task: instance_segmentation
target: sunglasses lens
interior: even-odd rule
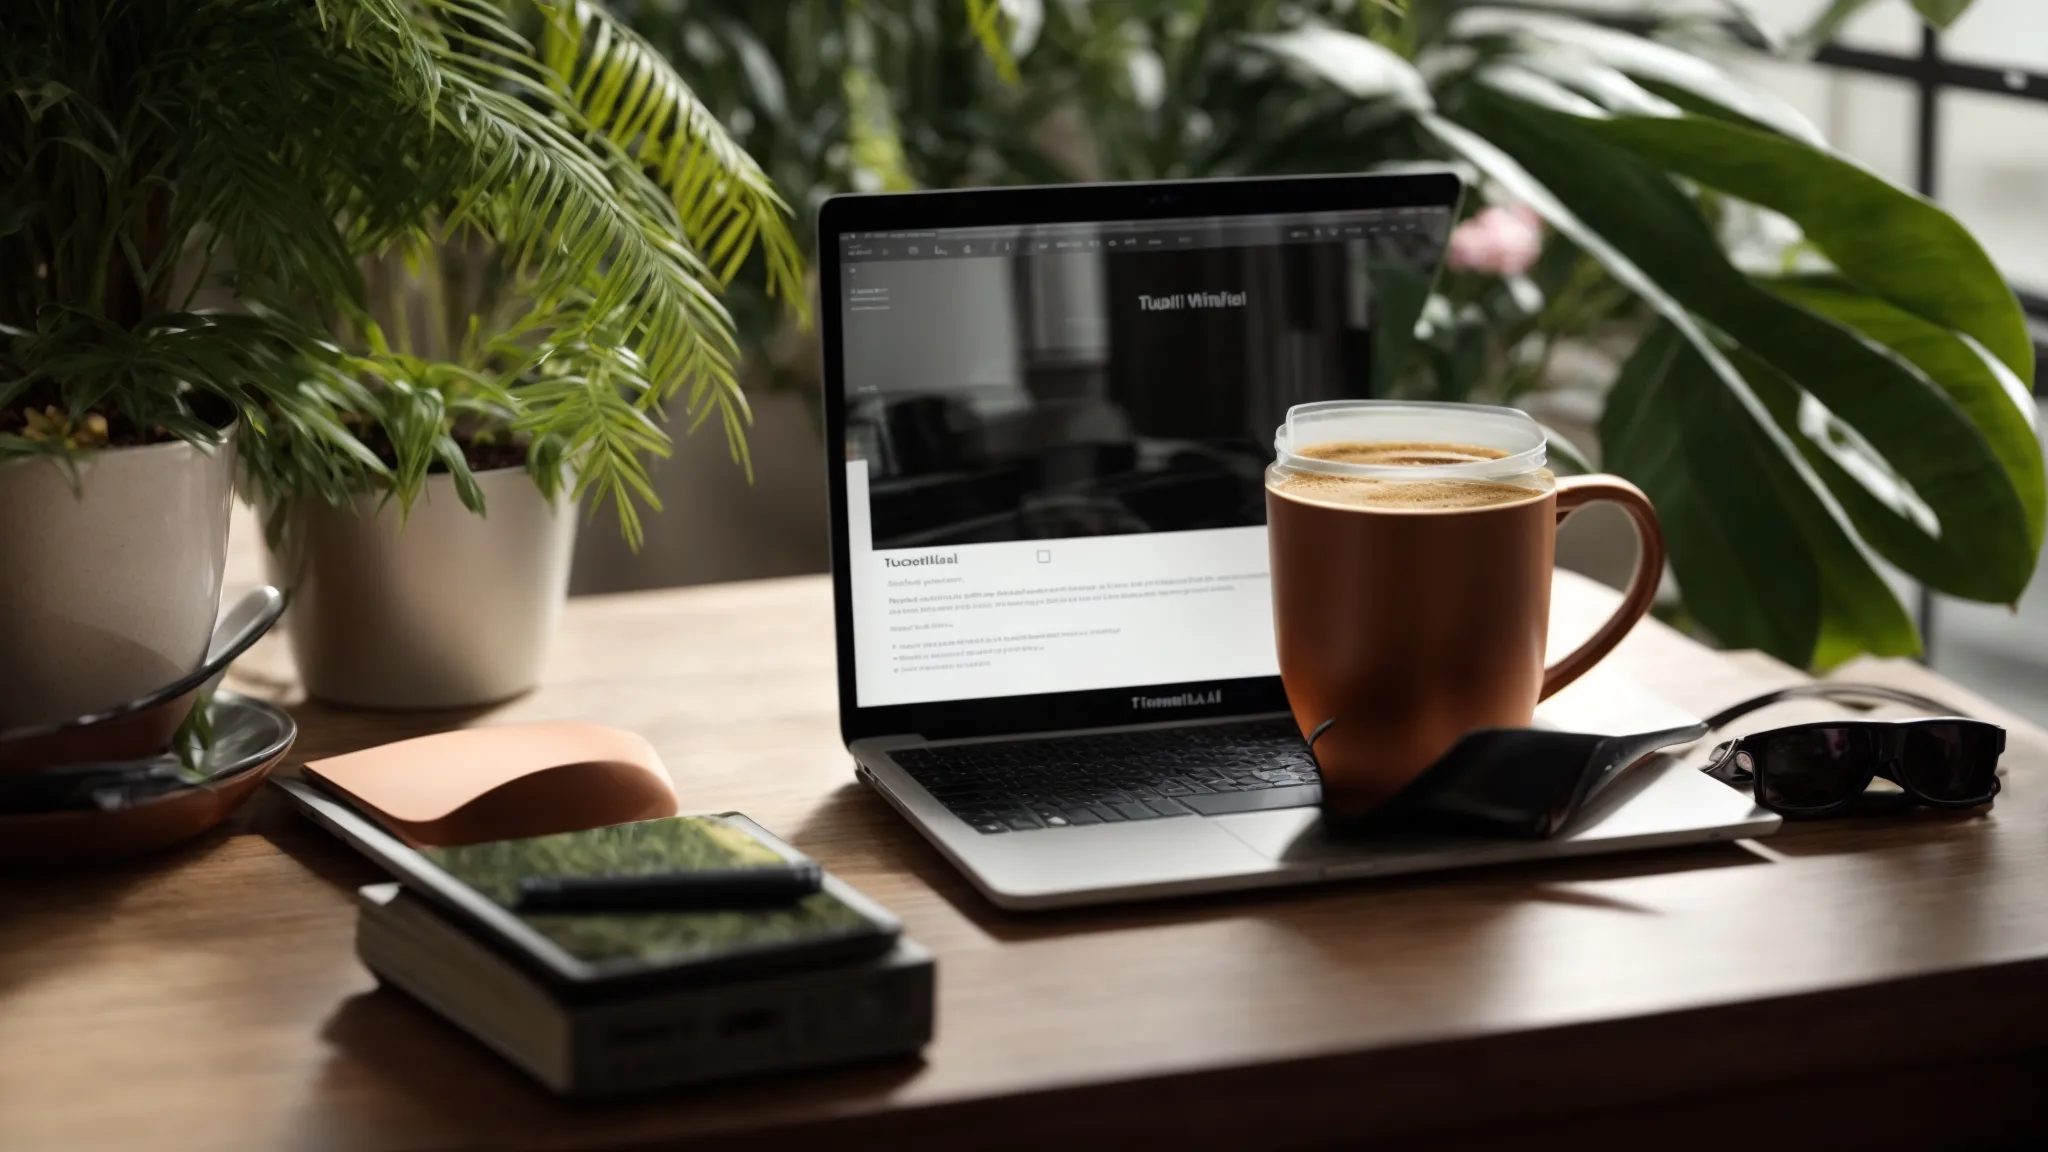
[[[1874,759],[1874,747],[1868,733],[1855,728],[1801,727],[1768,734],[1749,740],[1751,754],[1757,758],[1757,799],[1768,807],[1789,811],[1816,810],[1840,804],[1861,790],[1868,782]]]
[[[1938,721],[1906,725],[1899,771],[1908,785],[1930,799],[1959,803],[1978,802],[1989,798],[1994,790],[2000,741],[1997,729],[1989,725],[1964,722]]]

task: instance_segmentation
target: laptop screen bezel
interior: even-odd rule
[[[1162,220],[1192,217],[1264,216],[1417,207],[1457,207],[1463,186],[1454,172],[1433,172],[1064,185],[833,196],[820,206],[817,232],[823,395],[840,727],[846,744],[863,738],[914,734],[938,738],[1108,727],[1126,724],[1268,713],[1286,710],[1280,677],[1269,676],[868,707],[858,705],[848,535],[845,389],[841,314],[842,240],[848,233]]]

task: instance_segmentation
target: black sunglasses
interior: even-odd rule
[[[1906,798],[1923,805],[1951,809],[1975,807],[1990,802],[2000,790],[1997,766],[2006,741],[2003,727],[1967,717],[1944,715],[1902,720],[1831,720],[1794,725],[1749,734],[1718,746],[1705,772],[1727,783],[1752,782],[1757,803],[1780,813],[1797,817],[1819,817],[1837,814],[1855,804],[1876,777],[1895,783]],[[1787,689],[1742,703],[1706,721],[1709,728],[1717,728],[1743,714],[1791,698],[1881,698],[1941,712],[1953,711],[1932,699],[1877,686],[1816,684]]]

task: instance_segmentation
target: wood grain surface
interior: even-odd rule
[[[706,1137],[720,1147],[859,1145],[1040,1148],[1060,1143],[1203,1147],[1313,1146],[1419,1142],[1435,1146],[1660,1146],[1918,1145],[2020,1140],[2048,1123],[2048,799],[2048,736],[2011,720],[2008,785],[1994,810],[1963,816],[1920,813],[1795,825],[1765,841],[1084,911],[1010,915],[988,904],[879,799],[855,784],[836,730],[829,586],[809,577],[572,601],[541,690],[503,706],[454,714],[350,713],[300,701],[277,637],[239,664],[233,687],[289,702],[303,729],[292,763],[456,725],[580,717],[638,730],[662,753],[689,810],[743,810],[893,909],[940,960],[938,1034],[922,1060],[719,1087],[600,1107],[563,1105],[410,1000],[376,987],[351,954],[351,891],[377,873],[267,791],[216,834],[156,858],[86,873],[0,876],[0,1149],[375,1149],[659,1147]],[[1760,657],[1717,655],[1648,622],[1616,652],[1615,663],[1675,702],[1703,712],[1799,675]],[[1561,573],[1553,647],[1571,643],[1609,610],[1612,592]],[[1986,708],[1911,664],[1873,664],[1852,672]],[[1763,726],[1828,707],[1803,704],[1759,716]]]

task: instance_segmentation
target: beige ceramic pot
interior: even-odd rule
[[[488,514],[478,517],[462,505],[448,476],[435,474],[403,522],[397,504],[366,495],[344,509],[309,500],[290,511],[282,552],[269,555],[272,578],[292,599],[284,624],[306,690],[315,697],[344,705],[397,709],[461,707],[503,700],[535,686],[566,596],[576,526],[573,505],[544,498],[523,468],[479,472]]]
[[[43,458],[0,463],[0,730],[57,722],[121,703],[176,679],[202,662],[218,610],[233,490],[235,455],[231,432],[218,444],[202,448],[182,442],[91,451],[77,460],[76,485],[57,462]]]

